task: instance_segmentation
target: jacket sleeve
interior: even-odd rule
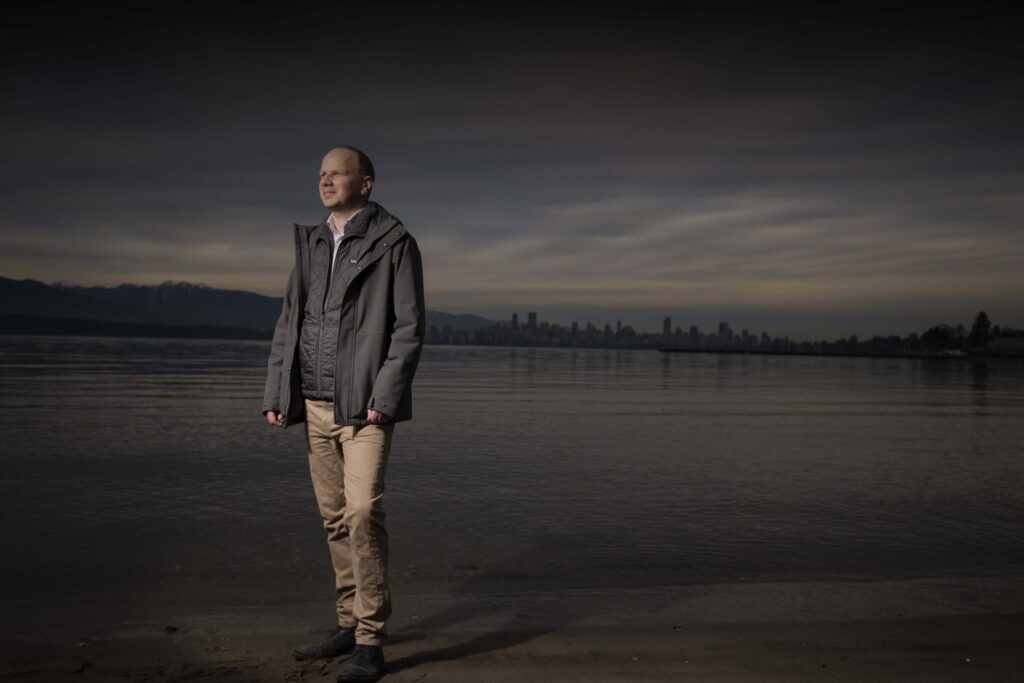
[[[279,411],[281,403],[280,392],[282,371],[290,311],[290,303],[293,296],[298,274],[297,267],[293,265],[286,287],[281,313],[276,324],[267,365],[267,373],[262,410],[264,414],[270,410]]]
[[[424,339],[426,318],[425,313],[423,275],[421,255],[416,242],[412,236],[406,236],[394,270],[393,304],[396,318],[393,327],[387,356],[377,375],[368,407],[392,417],[396,415],[403,397],[410,389],[420,356]]]

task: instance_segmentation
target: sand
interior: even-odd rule
[[[389,681],[1022,681],[1019,661],[1024,654],[1024,598],[1018,577],[973,578],[876,582],[762,583],[585,590],[452,593],[445,590],[397,594],[386,654]],[[290,649],[331,629],[329,603],[208,608],[153,604],[130,620],[104,613],[71,613],[51,628],[20,634],[10,619],[0,639],[4,678],[11,681],[333,681],[342,658],[303,663],[292,659]]]

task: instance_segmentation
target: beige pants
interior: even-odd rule
[[[388,543],[383,502],[385,472],[394,429],[394,423],[342,427],[333,422],[333,405],[329,402],[306,399],[306,431],[311,478],[327,536],[336,580],[338,625],[348,627],[355,626],[356,643],[380,645],[387,636],[385,624],[391,613],[391,599],[387,579]]]

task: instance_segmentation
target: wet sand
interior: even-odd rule
[[[1019,581],[1010,577],[876,582],[730,584],[614,590],[456,594],[444,592],[397,595],[386,654],[389,675],[384,680],[403,681],[909,681],[1022,681],[1020,652],[1024,652],[1024,608]],[[333,681],[342,658],[303,663],[291,658],[291,648],[330,630],[330,605],[306,603],[297,605],[239,607],[214,611],[178,606],[153,607],[149,617],[122,621],[101,615],[71,614],[46,632],[22,633],[5,626],[2,641],[2,674],[6,680],[51,681]]]

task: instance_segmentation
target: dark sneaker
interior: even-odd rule
[[[329,658],[350,652],[355,646],[355,627],[344,628],[339,626],[326,637],[322,642],[300,646],[293,651],[294,658],[302,660]]]
[[[344,662],[337,677],[338,683],[371,683],[380,679],[386,673],[382,648],[378,646],[358,644],[355,648],[352,656]]]

